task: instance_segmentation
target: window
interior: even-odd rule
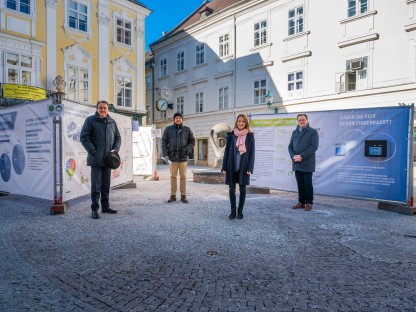
[[[29,14],[30,14],[30,0],[7,0],[7,8],[13,10],[15,10],[22,13]]]
[[[260,79],[262,80],[258,80],[254,81],[253,87],[254,91],[254,104],[265,104],[266,102],[265,95],[266,97],[267,90],[266,92],[267,87],[267,83],[266,79]]]
[[[117,92],[117,104],[118,106],[127,107],[132,107],[132,79],[127,77],[123,77],[121,76],[116,78],[118,79],[116,80],[117,84],[116,88]]]
[[[303,71],[299,71],[297,72],[289,73],[288,76],[288,91],[301,90],[303,89]]]
[[[185,52],[183,51],[177,53],[177,69],[178,73],[179,71],[183,71],[184,69]]]
[[[362,90],[367,88],[367,75],[368,61],[368,57],[359,58],[346,61],[346,91]]]
[[[151,79],[150,75],[146,75],[146,90],[150,90],[151,88]]]
[[[196,93],[195,98],[196,109],[196,113],[200,113],[203,112],[204,98],[204,93],[202,92],[198,92],[200,93]]]
[[[219,94],[218,92],[219,100],[219,109],[227,109],[228,107],[228,101],[229,95],[228,97],[229,92],[228,91],[228,87],[223,87],[219,88]]]
[[[75,101],[89,102],[89,78],[88,69],[83,67],[72,65],[68,67],[68,82],[69,80],[68,89],[68,99]]]
[[[21,55],[14,53],[7,53],[7,82],[13,84],[32,85],[32,57],[30,56]]]
[[[181,97],[177,97],[176,102],[176,112],[178,112],[182,114],[184,114],[184,96],[179,96]]]
[[[203,44],[201,44],[196,46],[196,65],[199,65],[205,63],[205,58],[204,47],[205,45]]]
[[[70,28],[73,28],[82,31],[87,32],[88,30],[88,7],[76,1],[69,0],[68,3],[68,24]]]
[[[229,54],[229,36],[230,35],[226,34],[219,37],[219,57],[227,57]]]
[[[117,42],[124,43],[122,44],[131,45],[132,43],[132,39],[131,41],[132,35],[132,26],[131,22],[123,20],[124,19],[117,18]]]
[[[206,139],[198,139],[198,160],[205,161],[209,160],[208,159],[208,140]]]
[[[164,119],[168,116],[167,115],[166,111],[162,111],[161,113],[160,111],[160,118]]]
[[[160,60],[160,77],[164,77],[167,76],[167,59],[165,58]]]
[[[368,0],[348,0],[348,17],[350,17],[361,14],[366,13],[368,10]]]
[[[303,32],[304,19],[303,16],[303,6],[290,10],[288,16],[289,17],[288,24],[288,35],[292,35]]]
[[[260,46],[267,43],[267,22],[265,19],[264,21],[257,23],[254,24],[254,46]]]

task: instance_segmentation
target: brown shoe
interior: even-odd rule
[[[300,203],[298,203],[291,208],[294,209],[300,209],[303,208],[301,209],[305,208],[305,204],[303,204],[299,202]]]
[[[311,211],[313,209],[313,205],[308,203],[307,205],[306,203],[305,210],[306,211]]]

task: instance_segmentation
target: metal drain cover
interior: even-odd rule
[[[207,256],[213,256],[211,257],[215,256],[219,256],[221,254],[217,251],[206,251],[205,254]]]

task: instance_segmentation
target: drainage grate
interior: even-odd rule
[[[206,251],[205,254],[207,256],[212,256],[210,257],[218,256],[221,254],[217,251]]]

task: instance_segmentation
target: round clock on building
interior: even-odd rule
[[[166,111],[168,108],[168,104],[167,100],[163,99],[159,99],[158,101],[157,99],[156,105],[156,109],[160,111]]]

